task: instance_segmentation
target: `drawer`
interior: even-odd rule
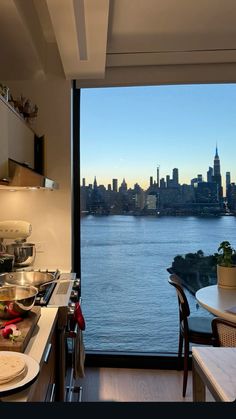
[[[54,333],[50,341],[47,345],[45,350],[44,359],[35,387],[35,390],[33,394],[31,401],[53,401],[53,393],[55,393],[55,383],[56,361],[56,334]]]

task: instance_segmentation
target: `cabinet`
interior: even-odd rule
[[[49,402],[55,400],[56,382],[56,358],[57,354],[56,353],[56,330],[55,328],[45,348],[43,359],[38,379],[37,380],[31,401],[39,402],[44,401]]]
[[[0,94],[0,124],[1,128],[0,145],[1,149],[0,158],[0,178],[7,177],[8,175],[8,157],[19,162],[28,164],[30,168],[34,169],[34,139],[35,135],[33,131],[19,114],[6,102],[4,98]]]

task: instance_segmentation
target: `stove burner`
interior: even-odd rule
[[[36,297],[35,304],[36,305],[42,306],[46,306],[48,303],[55,287],[56,285],[56,283],[52,283],[45,286],[41,289],[39,291]]]
[[[54,282],[55,281],[59,279],[60,275],[60,271],[58,270],[57,270],[54,272],[50,272],[47,270],[44,272],[52,274],[53,278],[52,279],[53,282],[48,282],[50,283],[44,284],[42,284],[42,288],[39,287],[39,290],[37,296],[36,295],[35,305],[40,306],[46,306],[48,303],[56,286],[56,282]],[[43,272],[45,271],[40,271]]]

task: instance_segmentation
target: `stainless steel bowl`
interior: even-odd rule
[[[34,262],[36,254],[35,245],[34,243],[13,243],[6,245],[6,250],[9,254],[14,255],[14,266],[23,267],[31,265]]]
[[[12,272],[1,274],[0,275],[0,284],[10,284],[23,286],[24,285],[29,285],[33,286],[38,287],[43,284],[53,281],[55,279],[55,275],[51,273],[47,272],[33,271],[15,271],[17,272]]]
[[[16,286],[13,285],[9,286],[4,286],[0,288],[0,319],[10,319],[26,315],[29,310],[31,310],[34,305],[36,296],[38,292],[38,288],[31,286]]]

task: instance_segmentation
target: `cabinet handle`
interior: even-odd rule
[[[52,388],[49,400],[49,402],[53,402],[54,400],[55,389],[56,387],[55,383],[52,383]]]
[[[81,402],[82,402],[82,391],[83,389],[81,385],[79,388],[79,396],[78,401]]]
[[[50,342],[47,347],[47,348],[44,359],[44,363],[48,363],[49,356],[51,351],[52,345]]]

